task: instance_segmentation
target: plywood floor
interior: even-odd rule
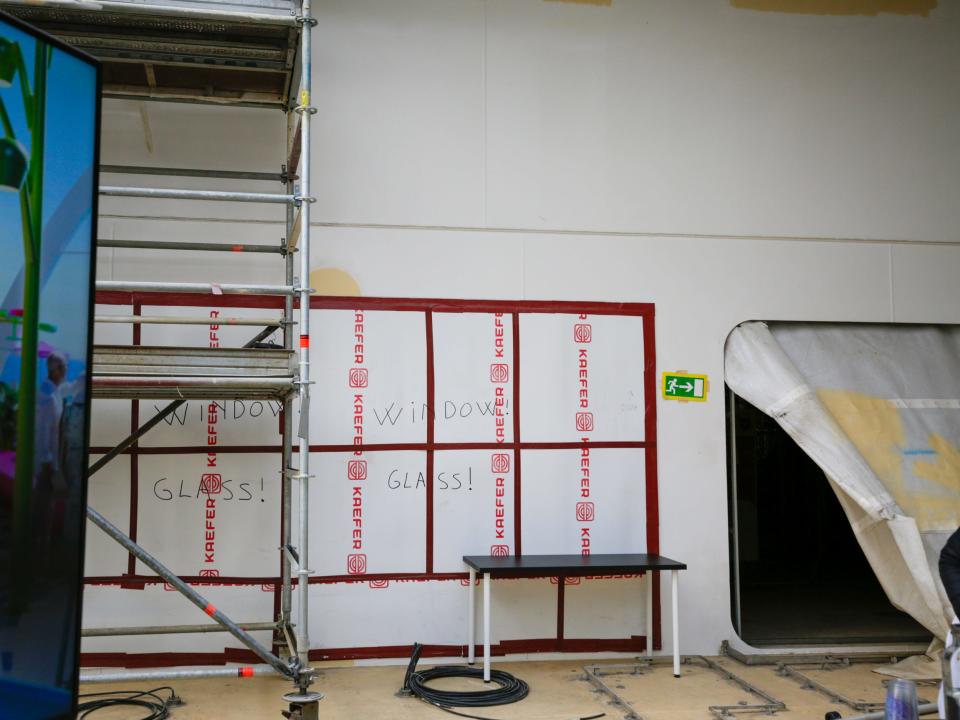
[[[644,720],[713,720],[708,706],[748,704],[763,702],[697,662],[684,665],[682,678],[674,679],[669,666],[656,666],[639,674],[610,674],[603,680],[631,705]],[[625,713],[610,704],[609,699],[585,680],[582,661],[499,663],[494,665],[528,681],[532,691],[527,699],[515,705],[490,708],[475,713],[484,717],[506,720],[574,720],[603,713],[611,720],[621,720]],[[404,666],[381,667],[340,667],[324,669],[314,688],[326,695],[319,708],[322,720],[443,720],[455,717],[412,698],[399,698],[394,695],[403,681]],[[280,696],[291,689],[288,682],[275,678],[242,679],[208,679],[171,682],[186,704],[172,711],[173,720],[278,719],[284,706]],[[775,715],[783,720],[818,719],[831,710],[839,710],[844,717],[861,714],[812,690],[802,688],[798,682],[778,675],[774,666],[746,666],[727,658],[716,658],[718,663],[787,705],[787,709]],[[885,693],[882,676],[871,672],[872,665],[856,665],[834,670],[800,669],[837,692],[859,700],[882,703]],[[142,682],[113,685],[85,685],[80,693],[116,689],[149,689]],[[93,715],[98,720],[118,720],[139,717],[136,711],[114,709]],[[935,701],[936,687],[920,687],[920,697]],[[760,717],[754,713],[744,713],[743,717]]]

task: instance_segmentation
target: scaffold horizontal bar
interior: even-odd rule
[[[257,172],[247,171],[211,170],[202,169],[115,165],[100,165],[100,173],[130,174],[160,176],[189,177],[203,177],[207,178],[257,180],[281,182],[283,177],[280,173]]]
[[[84,637],[102,637],[173,634],[224,632],[228,632],[227,628],[217,624],[204,624],[200,625],[181,625],[159,626],[84,628],[80,634]],[[247,632],[258,631],[270,631],[280,628],[276,622],[254,622],[252,623],[236,623],[240,627]]]
[[[155,324],[187,325],[192,324],[202,325],[257,326],[270,325],[278,328],[282,323],[282,319],[269,319],[249,317],[217,317],[213,320],[209,317],[183,316],[145,316],[123,315],[99,315],[94,318],[96,323]]]
[[[217,295],[222,294],[253,295],[270,295],[291,296],[296,294],[296,288],[285,285],[258,285],[236,284],[190,283],[132,281],[96,281],[96,291],[145,292],[204,293]]]
[[[286,249],[281,245],[250,244],[240,243],[204,243],[124,240],[107,239],[97,239],[97,248],[113,248],[159,250],[176,250],[246,253],[283,253]]]
[[[171,199],[263,203],[291,204],[296,201],[295,196],[284,194],[230,191],[192,190],[168,188],[127,187],[115,186],[100,186],[99,191],[101,195],[119,197],[133,197],[159,199]]]
[[[80,683],[102,683],[144,681],[226,677],[235,678],[244,678],[266,676],[276,676],[281,674],[268,665],[259,664],[247,666],[208,668],[141,670],[87,672],[80,674]]]

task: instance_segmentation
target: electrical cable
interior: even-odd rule
[[[177,695],[172,687],[166,686],[147,691],[123,690],[81,694],[78,698],[102,698],[98,700],[90,700],[77,704],[77,720],[82,720],[97,711],[112,707],[122,706],[139,707],[150,711],[150,714],[135,720],[164,720],[170,716],[169,708],[183,704],[181,698]],[[156,694],[165,690],[170,692],[169,697],[165,699]]]
[[[527,683],[507,672],[498,670],[491,670],[490,680],[499,686],[490,690],[468,691],[445,691],[429,687],[427,683],[444,678],[472,678],[483,679],[483,670],[461,666],[440,666],[421,671],[415,670],[424,646],[419,643],[415,643],[404,681],[403,688],[421,700],[452,714],[476,720],[490,720],[480,716],[459,712],[452,708],[473,708],[503,705],[517,702],[527,697],[529,690]]]

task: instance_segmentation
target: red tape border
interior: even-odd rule
[[[504,301],[360,297],[313,297],[310,308],[332,310],[367,310],[424,313],[426,321],[428,409],[435,407],[434,360],[432,313],[505,313],[513,319],[514,413],[514,439],[505,446],[512,448],[514,457],[515,515],[514,541],[516,555],[522,552],[521,513],[521,450],[579,448],[583,443],[521,443],[519,433],[520,353],[519,320],[521,314],[551,314],[633,316],[643,317],[644,353],[645,441],[590,443],[591,447],[645,448],[647,549],[651,553],[659,553],[656,397],[655,310],[653,303],[618,303],[555,301]],[[422,444],[370,445],[362,448],[364,452],[399,449],[427,451],[427,487],[426,574],[365,575],[361,581],[355,576],[318,576],[310,579],[310,583],[365,582],[376,579],[405,579],[442,580],[466,577],[460,573],[438,574],[433,572],[433,530],[432,459],[436,450],[503,448],[492,443],[435,443],[433,421],[427,425],[427,442]],[[168,293],[101,291],[96,294],[96,303],[107,305],[132,305],[136,314],[144,305],[210,307],[282,308],[283,299],[271,296],[207,295]],[[208,452],[205,446],[182,448],[142,448],[137,444],[128,450],[131,463],[130,536],[136,539],[139,455]],[[124,575],[109,577],[85,577],[84,582],[89,585],[119,585],[126,588],[141,588],[158,580],[136,575],[131,561]],[[184,580],[213,585],[246,585],[278,583],[280,578],[221,577],[209,584],[197,577]],[[606,643],[583,640],[564,640],[559,630],[553,649],[576,647],[578,651],[600,650]],[[654,632],[653,647],[661,650],[659,575],[655,574]],[[221,452],[262,452],[279,451],[279,447],[249,446],[217,447]],[[311,446],[311,452],[336,452],[357,450],[354,446]],[[140,325],[134,325],[134,343],[139,345]],[[137,401],[132,401],[134,410],[132,424],[137,422]],[[558,607],[558,622],[562,617],[562,607]],[[106,450],[91,447],[91,452]],[[632,644],[632,640],[615,642]]]

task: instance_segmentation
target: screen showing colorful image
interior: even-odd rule
[[[89,406],[89,368],[90,356],[99,103],[99,70],[95,62],[0,14],[0,346],[0,718],[73,718],[77,678]]]

